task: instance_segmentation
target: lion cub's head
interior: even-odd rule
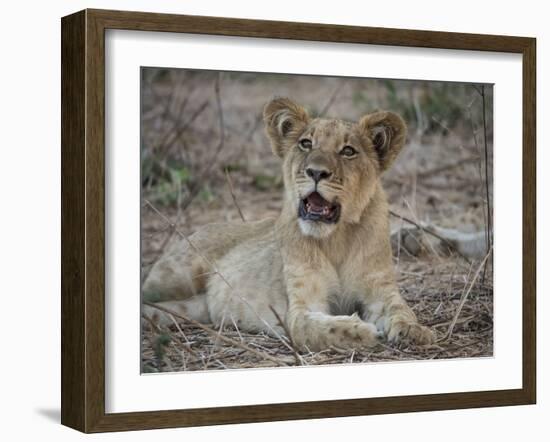
[[[274,153],[283,159],[283,168],[287,205],[296,214],[302,233],[320,238],[328,236],[343,223],[358,223],[376,189],[380,173],[389,168],[404,144],[406,128],[403,118],[392,112],[377,112],[366,115],[354,123],[336,119],[311,118],[304,108],[285,98],[276,98],[266,105],[264,111],[264,120]]]

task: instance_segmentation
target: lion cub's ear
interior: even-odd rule
[[[404,145],[407,130],[405,122],[398,114],[387,111],[380,111],[364,116],[359,123],[360,130],[365,134],[372,143],[375,150],[378,155],[381,171],[387,170],[396,158]]]
[[[268,137],[270,138],[273,152],[280,157],[283,157],[288,149],[294,144],[309,122],[310,119],[305,109],[286,98],[275,98],[264,107],[263,117]]]

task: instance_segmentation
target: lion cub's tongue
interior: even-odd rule
[[[313,192],[308,198],[308,203],[310,204],[311,208],[315,210],[316,211],[322,211],[326,206],[327,208],[328,203],[319,193],[315,192]]]

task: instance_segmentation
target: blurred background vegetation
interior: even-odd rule
[[[201,71],[178,69],[142,68],[142,133],[141,140],[143,197],[160,206],[187,209],[191,204],[204,206],[226,198],[227,179],[224,171],[229,171],[237,189],[268,193],[281,188],[280,165],[270,150],[261,119],[262,106],[273,96],[287,96],[305,106],[314,115],[356,120],[365,114],[380,109],[392,110],[402,115],[409,127],[409,144],[394,170],[388,174],[390,186],[405,177],[454,162],[467,166],[468,160],[484,162],[484,140],[488,143],[490,166],[492,162],[492,86],[444,82],[346,78],[276,74]],[[467,193],[483,191],[483,177],[478,177],[480,163],[468,170],[476,189],[466,188]],[[445,176],[446,186],[456,181],[452,176]],[[483,101],[485,105],[486,121],[483,128]],[[464,186],[462,178],[457,186]]]

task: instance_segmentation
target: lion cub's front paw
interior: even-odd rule
[[[413,343],[419,345],[426,345],[431,344],[435,341],[435,337],[432,331],[427,327],[416,322],[400,319],[392,321],[387,337],[388,341],[393,343],[406,342]]]
[[[309,349],[317,351],[333,347],[341,349],[349,349],[353,348],[358,349],[376,348],[383,338],[383,333],[379,332],[374,325],[362,321],[358,318],[353,318],[349,320],[334,321],[326,330],[326,333],[318,333],[310,338],[308,345]]]

